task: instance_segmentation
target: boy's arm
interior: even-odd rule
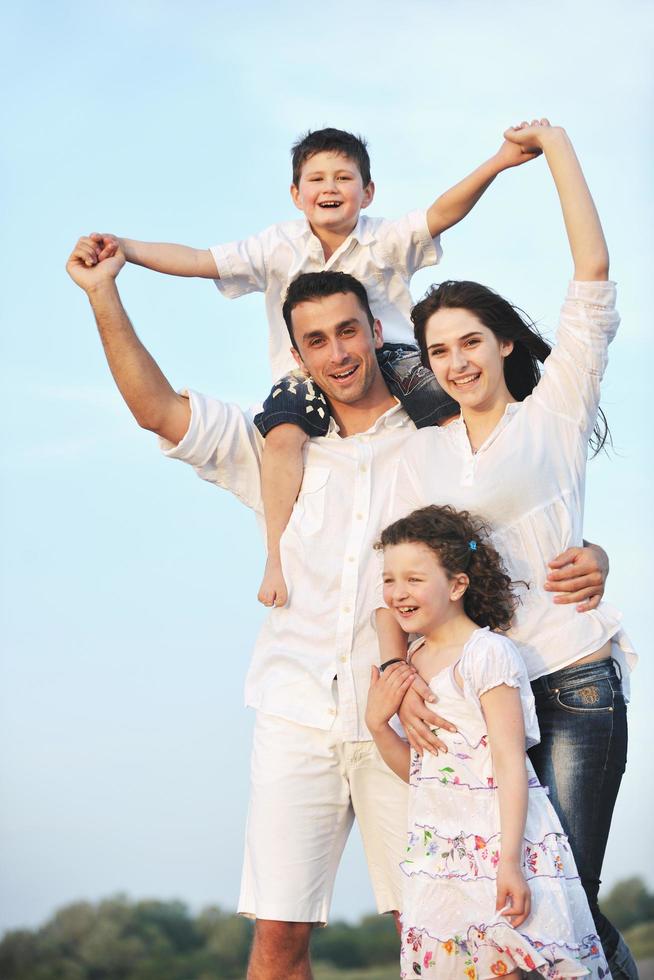
[[[93,233],[90,237],[97,246],[97,262],[115,255],[120,248],[128,262],[165,274],[186,277],[198,277],[212,279],[221,278],[210,249],[199,249],[177,244],[143,242],[119,237],[106,233]]]
[[[498,174],[505,170],[529,161],[540,155],[540,151],[532,150],[525,150],[518,144],[505,140],[497,153],[462,180],[437,198],[427,211],[427,222],[431,238],[435,237],[463,219],[478,201]]]

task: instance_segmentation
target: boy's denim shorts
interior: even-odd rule
[[[390,391],[400,401],[417,428],[435,425],[459,413],[459,405],[444,392],[432,372],[421,364],[419,349],[411,345],[385,344],[377,353],[380,369]],[[310,436],[325,436],[328,430],[330,415],[329,406],[321,390],[312,379],[300,371],[293,371],[277,382],[263,404],[262,411],[255,416],[254,422],[264,438],[275,426],[288,423],[297,425]]]

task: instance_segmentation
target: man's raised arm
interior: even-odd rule
[[[125,262],[125,255],[119,250],[112,256],[95,265],[96,243],[89,237],[81,237],[69,258],[66,268],[73,281],[85,291],[92,308],[111,372],[122,396],[140,426],[156,433],[172,443],[179,443],[188,429],[191,413],[188,399],[175,392],[155,361],[138,338],[122,304],[115,280]]]

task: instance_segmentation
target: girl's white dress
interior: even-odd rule
[[[610,978],[610,975],[569,845],[558,818],[526,757],[529,784],[528,807],[524,839],[523,872],[531,890],[532,913],[517,930],[496,911],[496,875],[501,849],[499,802],[480,696],[502,683],[520,689],[528,748],[540,740],[532,693],[523,661],[510,639],[480,628],[469,639],[456,666],[463,680],[463,691],[454,676],[455,666],[442,671],[431,681],[439,714],[457,724],[457,733],[438,732],[449,748],[448,754],[411,756],[408,847],[402,866],[405,876],[401,965],[401,978],[429,977],[491,980],[517,969],[552,979],[574,977]]]

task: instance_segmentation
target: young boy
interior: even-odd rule
[[[327,435],[330,414],[321,391],[304,372],[295,347],[290,351],[281,307],[289,283],[301,273],[328,270],[346,272],[358,278],[367,290],[372,311],[383,326],[385,345],[378,353],[381,370],[392,393],[398,397],[417,426],[436,424],[457,413],[459,407],[446,396],[430,372],[421,366],[409,318],[412,300],[408,285],[416,270],[437,263],[442,255],[438,235],[466,216],[499,172],[534,158],[535,153],[526,153],[516,144],[505,141],[498,152],[462,181],[436,199],[426,211],[414,211],[395,221],[363,217],[360,212],[371,204],[375,192],[365,140],[346,132],[330,128],[308,133],[292,147],[293,180],[290,190],[294,205],[303,212],[304,220],[276,224],[245,240],[202,250],[174,244],[148,243],[94,233],[98,262],[121,247],[128,261],[166,274],[210,278],[227,298],[235,298],[254,291],[265,292],[269,329],[269,356],[276,383],[255,421],[266,441],[262,467],[262,489],[267,532],[267,565],[257,598],[266,605],[284,606],[288,598],[280,556],[280,539],[287,524],[303,478],[303,447],[310,436]],[[356,368],[335,355],[332,379],[343,393],[356,384]]]

